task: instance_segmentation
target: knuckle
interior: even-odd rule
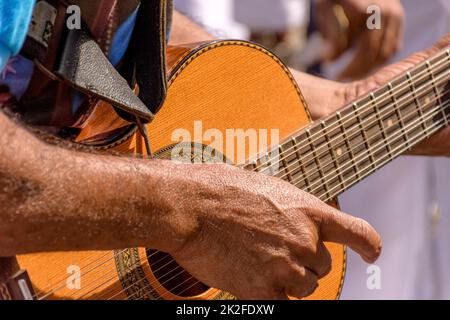
[[[309,296],[315,292],[318,287],[318,283],[317,281],[312,283],[311,282],[311,286],[310,284],[304,291],[304,293],[303,297],[305,297]]]
[[[290,283],[288,294],[295,297],[300,298],[306,297],[312,294],[316,290],[318,286],[318,282],[316,276],[306,276],[305,271],[299,271],[304,268],[300,268],[297,272],[296,278],[293,279]]]
[[[331,255],[328,250],[325,250],[322,260],[323,260],[320,265],[317,269],[316,271],[319,278],[323,278],[324,277],[330,273],[332,269],[332,260]]]
[[[310,236],[305,236],[301,243],[300,248],[302,253],[310,255],[315,255],[317,252],[317,243],[312,235]]]

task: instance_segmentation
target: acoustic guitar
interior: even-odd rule
[[[168,70],[170,77],[167,100],[153,122],[146,127],[156,157],[171,159],[175,156],[188,161],[228,161],[246,170],[251,170],[278,177],[333,205],[337,196],[406,151],[449,124],[449,83],[450,49],[443,51],[380,88],[321,121],[312,121],[300,89],[286,66],[270,52],[254,44],[241,41],[219,41],[188,46],[168,48]],[[27,271],[33,285],[26,297],[39,300],[54,299],[104,299],[108,300],[141,299],[234,299],[229,293],[209,287],[195,279],[168,254],[144,248],[131,248],[113,251],[50,253],[17,256],[20,268]],[[79,125],[76,142],[89,145],[106,152],[111,151],[127,154],[145,154],[145,141],[135,126],[120,119],[109,104],[101,102]],[[279,142],[269,137],[267,150],[252,151],[249,139],[244,140],[247,157],[244,162],[237,159],[237,147],[211,151],[211,142],[206,134],[191,142],[174,141],[173,133],[181,128],[195,136],[199,120],[204,132],[211,129],[225,134],[228,128],[238,128],[243,130],[264,129],[278,132]],[[341,245],[330,243],[326,245],[332,256],[332,271],[322,279],[318,288],[308,299],[338,299],[342,289],[346,263],[346,248]],[[216,263],[223,263],[228,257],[217,257]]]

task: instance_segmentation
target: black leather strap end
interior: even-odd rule
[[[66,42],[60,60],[60,65],[54,72],[71,86],[78,90],[90,95],[108,102],[125,112],[144,119],[150,122],[155,116],[140,99],[135,94],[126,81],[111,64],[98,45],[85,30],[70,30],[67,35]]]
[[[133,35],[133,38],[129,53],[127,57],[134,62],[134,74],[136,82],[139,87],[139,97],[154,115],[158,112],[164,102],[167,93],[166,58],[166,53],[167,15],[172,13],[168,8],[167,0],[162,0],[158,1],[152,0],[142,0]]]

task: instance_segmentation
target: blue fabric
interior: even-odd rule
[[[0,0],[0,70],[3,70],[8,60],[19,52],[24,42],[32,16],[35,0]]]
[[[31,79],[34,65],[33,62],[17,54],[20,50],[27,32],[29,23],[31,19],[31,14],[27,24],[22,23],[22,29],[26,31],[22,36],[22,40],[19,47],[17,42],[13,52],[9,47],[5,48],[0,40],[0,54],[4,59],[0,58],[0,62],[4,60],[1,68],[0,77],[0,85],[5,85],[9,87],[11,93],[19,100],[27,88]],[[113,38],[110,52],[109,59],[114,66],[117,66],[123,58],[131,39],[137,16],[138,8],[117,30]],[[73,111],[75,112],[85,99],[84,95],[78,92],[74,92],[72,96],[73,98]],[[29,0],[0,0],[0,8],[7,3],[26,2],[30,2]],[[4,20],[1,15],[3,10],[0,9],[0,27]],[[6,38],[13,38],[9,33]],[[6,53],[2,54],[3,50]]]
[[[120,62],[125,54],[132,37],[132,32],[134,29],[139,8],[139,6],[132,14],[117,30],[115,34],[112,42],[111,51],[109,55],[109,59],[114,66],[117,66]]]

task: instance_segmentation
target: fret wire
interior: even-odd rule
[[[280,154],[281,160],[282,158],[282,163],[284,167],[283,169],[285,172],[287,176],[289,182],[291,182],[293,181],[291,173],[291,169],[290,169],[284,154],[283,146],[281,143],[279,147]]]
[[[414,99],[415,105],[416,103],[416,107],[415,109],[417,110],[419,117],[423,118],[423,113],[421,107],[420,108],[421,105],[416,93],[416,89],[415,88],[413,79],[411,74],[409,71],[406,73],[409,85],[410,90]],[[423,123],[423,129],[427,134],[427,139],[428,137],[428,129],[426,123]]]
[[[388,155],[391,157],[391,147],[387,139],[387,134],[385,130],[383,122],[376,104],[375,102],[375,98],[373,93],[371,93],[370,96],[374,109],[377,120],[381,130],[381,135],[383,140],[386,144],[386,147]]]
[[[400,108],[398,104],[398,101],[396,97],[393,93],[393,87],[391,82],[388,83],[388,88],[389,94],[394,103],[394,109],[399,121],[398,122],[400,126],[400,129],[403,135],[406,144],[407,142],[408,144],[408,137],[406,131],[404,130],[405,126],[405,125],[402,114],[401,113]]]
[[[295,170],[290,170],[291,174],[292,182],[300,178],[305,182],[305,186],[307,186],[306,174],[304,168],[303,164],[300,159],[301,158],[300,154],[301,150],[297,148],[297,144],[295,138],[293,138],[283,143],[283,148],[284,160],[289,159],[289,157],[294,156],[294,159],[290,161],[286,161],[288,167],[290,168],[294,167]],[[296,168],[295,163],[300,163]],[[289,146],[290,143],[293,146]],[[286,152],[288,152],[287,154],[286,156]]]
[[[325,191],[328,192],[328,187],[324,178],[325,174],[324,175],[323,169],[321,165],[320,160],[317,155],[317,148],[315,148],[314,144],[311,138],[311,134],[309,128],[306,132],[308,143],[312,152],[312,154],[318,170],[320,180],[321,180]]]
[[[304,188],[300,185],[299,184],[303,181],[297,180],[295,180],[297,181],[293,184],[301,188]],[[400,134],[400,132],[399,131],[396,135],[396,139],[393,141],[397,141],[403,136],[398,134]],[[316,187],[315,187],[311,193],[315,193],[318,188],[323,188],[323,186],[319,185]],[[360,160],[367,160],[368,157],[366,155],[365,157]],[[415,123],[417,123],[417,121],[415,121],[410,124],[408,124],[408,127],[411,125]],[[346,170],[348,169],[349,165],[348,161],[346,165]],[[413,115],[415,111],[414,111],[408,114]],[[347,189],[345,185],[342,189],[345,190]],[[333,187],[332,191],[333,190],[339,186]],[[434,111],[439,112],[439,108]],[[399,149],[398,148],[396,145],[395,150]],[[367,169],[369,167],[367,166],[363,169]],[[330,175],[328,174],[325,178],[329,177]],[[362,143],[357,146],[359,146],[363,144],[363,142],[360,142]],[[402,129],[406,130],[406,127]],[[405,142],[403,145],[407,145]],[[408,132],[410,131],[409,128],[408,128]],[[401,132],[402,134],[404,133],[402,132]],[[302,140],[303,141],[307,139]],[[380,147],[383,148],[383,146]],[[349,152],[351,150],[350,148]],[[345,153],[348,154],[348,152]],[[360,162],[362,161],[357,161]],[[415,128],[414,126],[413,128]],[[331,164],[330,162],[329,164]],[[315,173],[317,173],[316,171]],[[359,180],[361,180],[360,178]],[[363,163],[364,165],[364,162]],[[370,168],[370,165],[369,166]],[[356,176],[356,173],[355,174]]]
[[[331,164],[333,163],[327,163],[327,166]],[[414,113],[410,113],[412,116]],[[318,171],[314,172],[314,173],[318,173],[316,172]],[[403,100],[405,98],[404,96]],[[336,123],[338,123],[337,120]],[[318,126],[315,127],[318,128]],[[359,146],[361,145],[360,143]],[[414,111],[415,112],[415,108]],[[352,128],[354,128],[353,126]],[[314,160],[313,158],[312,160]]]
[[[394,141],[392,142],[399,141],[400,138],[401,140],[402,134],[401,136],[399,131],[395,136],[396,137]],[[355,173],[356,174],[352,176],[357,176],[356,178],[355,182],[352,181],[352,183],[354,183],[361,180],[362,178],[363,177],[359,176]],[[409,149],[409,146],[406,142],[402,145],[406,145]],[[347,186],[346,185],[344,189],[343,187],[343,191],[347,190]],[[367,166],[363,168],[365,170],[371,166]],[[364,157],[366,158],[362,158],[361,160],[367,159],[369,157]],[[348,167],[348,163],[346,166],[346,171]],[[422,123],[419,123],[419,128],[421,124]],[[418,128],[416,127],[412,127],[415,128],[414,130]],[[358,160],[359,163],[362,163],[360,162],[362,161]],[[416,123],[418,121],[416,121],[412,123]],[[410,131],[412,131],[408,129],[408,133]],[[395,147],[396,150],[399,147]],[[364,177],[366,176],[364,173]],[[382,146],[381,146],[382,148],[384,147]],[[314,189],[315,190],[318,188]],[[391,137],[390,139],[392,139]],[[333,189],[335,189],[334,187]],[[378,159],[377,160],[378,162]]]
[[[446,52],[442,52],[442,54],[438,56],[432,58],[432,60],[438,60],[440,66],[442,65],[443,61],[439,61],[444,59]],[[405,80],[400,80],[403,78],[399,78],[394,81],[401,81],[403,82],[399,84],[400,88],[405,88],[406,82]],[[393,96],[392,91],[392,84],[391,86],[390,94],[391,98]],[[381,89],[375,91],[375,92],[379,92],[382,91],[383,88],[379,88]],[[423,67],[424,65],[425,64],[420,65]],[[387,95],[385,94],[381,95],[383,96]],[[363,99],[360,100],[360,101],[361,102]],[[423,74],[423,72],[420,73]],[[367,104],[364,105],[367,106]],[[386,88],[385,86],[384,88]],[[384,97],[383,99],[385,99]],[[350,105],[349,107],[351,107]],[[336,122],[335,124],[337,124]],[[401,120],[401,117],[400,118]]]
[[[329,150],[331,160],[330,164],[331,166],[331,162],[334,166],[334,170],[336,173],[336,175],[330,179],[330,184],[336,178],[338,179],[338,183],[342,185],[342,180],[343,182],[341,170],[339,164],[335,155],[335,152],[331,144],[330,138],[326,127],[325,121],[321,121],[321,125],[322,129],[324,132],[325,139]]]
[[[426,64],[426,68],[428,73],[431,80],[432,86],[438,101],[439,105],[441,106],[443,105],[440,96],[439,92],[436,85],[435,78],[431,70],[431,66],[429,61],[427,59]],[[448,125],[448,120],[446,115],[443,109],[442,108],[442,112],[445,123]],[[428,135],[427,137],[429,137]],[[448,54],[448,51],[447,52]]]
[[[389,93],[392,98],[392,100],[394,100],[396,104],[397,109],[396,111],[398,112],[398,101],[396,101],[395,97],[392,92],[392,84],[390,84],[389,89]],[[403,120],[403,118],[400,113],[398,113],[399,119],[399,120]],[[342,126],[342,119],[340,119],[341,121],[340,125]],[[373,158],[373,151],[372,153],[372,160]],[[447,59],[448,57],[448,51],[447,53]],[[311,136],[309,136],[309,137],[311,141]],[[408,141],[408,139],[406,139],[404,140]],[[405,134],[406,138],[408,137]],[[365,133],[363,130],[363,134]],[[445,55],[442,56],[445,57]],[[401,80],[399,79],[398,79],[396,80]],[[348,141],[345,142],[348,143]],[[385,94],[384,95],[385,97]],[[404,128],[404,125],[403,126]]]
[[[343,125],[341,112],[338,112],[337,115],[339,126],[339,127],[344,138],[345,144],[350,157],[352,167],[354,168],[356,174],[358,174],[358,169],[355,160],[355,155],[351,146],[347,131]],[[344,189],[346,188],[345,181],[345,171],[344,174],[344,179],[342,183]]]
[[[298,147],[297,141],[295,137],[293,137],[292,140],[294,151],[297,156],[297,161],[298,159],[300,169],[304,178],[305,185],[306,189],[303,191],[309,191],[311,186],[311,182],[308,177],[306,173],[302,158],[300,151]]]
[[[374,168],[371,169],[366,173],[361,176],[358,175],[357,179],[354,180],[352,184],[353,185],[357,183],[363,179],[376,171],[383,165],[390,162],[390,157]],[[333,199],[344,191],[345,190],[338,190],[330,195],[330,192],[328,192],[319,196],[320,199],[326,202]],[[395,158],[400,155],[405,151],[410,149],[409,144],[411,143],[405,144],[406,149],[404,148],[397,151],[399,147],[395,148],[394,153]],[[416,143],[419,141],[423,140],[423,132],[420,133],[413,137],[412,142]],[[422,117],[418,124],[413,127],[412,132],[416,128],[422,126],[421,122],[428,120],[423,118]],[[435,127],[432,131],[432,135],[433,134],[438,131],[443,125]],[[376,160],[379,161],[384,159],[382,157]],[[393,137],[393,140],[400,138],[398,137]],[[324,199],[323,198],[326,194],[328,197]]]
[[[414,126],[413,125],[412,130],[408,127],[408,132],[413,132],[421,126],[421,121],[427,121],[427,119],[423,119],[421,118],[420,122],[416,121],[413,122]],[[394,144],[394,146],[396,141],[400,141],[402,137],[402,133],[398,131],[398,133],[394,135],[390,138]],[[352,185],[362,180],[361,176],[357,176],[356,174],[347,180],[351,181],[351,185]],[[359,164],[363,163],[364,159],[367,159],[367,157],[358,160]],[[440,110],[436,109],[432,111],[435,115]],[[368,169],[370,166],[364,166],[364,170]],[[393,150],[397,150],[399,146],[396,146]],[[343,192],[349,188],[343,188],[342,191]],[[424,132],[420,132],[420,134],[424,135]],[[363,173],[363,177],[365,177],[366,176],[364,172]],[[383,144],[382,146],[381,144],[381,149],[384,148]],[[414,139],[417,138],[417,134],[414,138]],[[403,145],[408,145],[405,143],[403,143]],[[375,160],[379,162],[379,159]],[[335,189],[334,187],[331,191]],[[427,113],[427,117],[429,116]],[[377,149],[379,149],[378,147],[377,145]],[[347,163],[346,166],[348,166]],[[402,145],[401,143],[400,146]]]
[[[446,113],[444,111],[444,120],[446,124],[446,126],[449,126],[450,125],[449,123],[449,119]],[[445,53],[447,57],[448,62],[450,63],[450,49],[447,49]]]
[[[373,165],[374,161],[374,156],[372,152],[371,148],[367,135],[363,126],[363,124],[358,108],[359,110],[357,103],[353,103],[352,105],[358,124],[359,129],[360,127],[360,131],[364,141],[364,145],[366,146],[366,150],[363,152],[365,153],[367,152],[369,156],[369,160]],[[357,168],[358,170],[359,172],[359,168]]]
[[[414,115],[415,112],[417,111],[415,109],[413,109],[409,111],[413,111],[411,113],[409,113],[409,115]],[[317,187],[322,188],[320,190],[323,190],[323,185],[320,185]],[[365,171],[367,167],[370,167],[371,165],[367,166],[364,168],[364,171]],[[403,131],[405,130],[405,127],[403,128],[404,130],[402,130],[402,134],[404,134],[404,132]],[[415,129],[414,130],[420,129],[419,128],[414,127]],[[318,126],[316,126],[316,130],[318,128]],[[398,140],[399,139],[399,137],[397,137],[397,139],[396,140]],[[404,143],[403,145],[406,145],[406,143]],[[364,158],[366,159],[367,162],[367,157]],[[328,191],[328,194],[330,194],[330,192]],[[402,99],[405,99],[405,97],[402,98]],[[399,118],[399,122],[401,118]],[[341,121],[341,125],[342,125],[342,121]],[[408,127],[410,124],[408,123]],[[363,143],[359,144],[362,145]],[[422,125],[422,123],[419,124]],[[396,147],[396,149],[399,149]],[[359,180],[361,179],[361,176]],[[298,182],[301,183],[301,181]],[[443,75],[444,77],[445,75]],[[409,102],[410,100],[408,100]],[[352,127],[353,129],[354,127]],[[415,133],[416,131],[414,131]],[[309,138],[311,138],[311,136]],[[329,164],[331,164],[330,162]],[[311,189],[312,186],[310,188]],[[430,90],[431,90],[431,87]],[[338,123],[338,122],[335,122]],[[421,132],[424,133],[424,132]],[[317,173],[317,172],[314,172]],[[295,180],[298,181],[298,180]],[[317,183],[314,183],[317,184]],[[335,189],[335,188],[332,188]],[[315,191],[312,191],[315,192]],[[398,107],[398,105],[397,106]],[[409,130],[408,131],[409,132]],[[400,137],[401,138],[401,136]],[[305,140],[307,140],[305,139]],[[318,156],[316,155],[316,156]],[[327,165],[328,166],[328,164]],[[373,164],[372,165],[373,166]],[[394,100],[394,99],[393,99]],[[378,160],[377,160],[378,161]]]

